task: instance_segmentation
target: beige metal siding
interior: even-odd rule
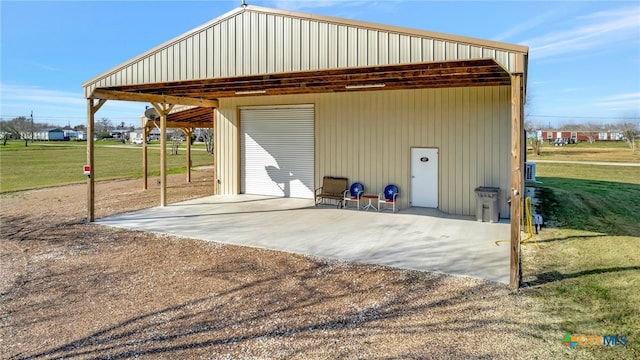
[[[346,176],[351,181],[359,181],[364,184],[368,193],[379,193],[387,183],[396,183],[400,189],[400,208],[409,207],[410,191],[410,148],[415,147],[439,148],[439,208],[444,212],[474,216],[476,203],[474,189],[479,186],[496,186],[501,188],[500,214],[508,216],[507,196],[510,185],[510,87],[464,88],[383,91],[376,91],[335,94],[253,97],[222,99],[216,117],[218,124],[218,173],[221,178],[220,194],[238,194],[238,130],[237,109],[242,106],[260,105],[315,104],[315,180],[318,187],[323,175]]]
[[[177,81],[283,72],[355,67],[477,58],[494,58],[509,71],[516,71],[516,51],[493,48],[482,44],[474,44],[462,41],[446,40],[380,29],[348,22],[326,22],[297,17],[268,13],[258,13],[247,10],[214,21],[166,43],[84,84],[86,97],[95,87]]]
[[[216,171],[218,178],[218,194],[237,194],[239,191],[239,178],[237,178],[239,162],[239,123],[235,108],[216,108],[215,119],[216,136],[215,143]]]

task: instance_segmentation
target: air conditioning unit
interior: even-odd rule
[[[526,162],[525,165],[525,181],[536,181],[536,164],[532,162]]]

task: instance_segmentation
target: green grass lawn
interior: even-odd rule
[[[585,142],[558,147],[545,143],[540,150],[540,155],[535,155],[531,150],[531,144],[528,145],[527,159],[534,161],[538,159],[543,160],[582,161],[622,162],[636,163],[640,163],[640,149],[633,153],[628,143],[621,141],[608,142],[604,141],[591,143]],[[636,141],[636,146],[640,148],[640,141]]]
[[[85,182],[86,178],[83,173],[83,167],[86,163],[86,142],[40,142],[30,143],[28,147],[24,147],[24,141],[15,141],[0,147],[0,192],[39,188],[51,186]],[[95,149],[95,165],[94,169],[96,180],[101,180],[117,178],[139,178],[143,177],[142,154],[142,145],[128,145],[112,142],[103,142],[97,141]],[[169,173],[177,173],[186,172],[186,145],[182,143],[178,155],[171,155],[170,146],[167,151],[167,168]],[[159,144],[150,144],[148,152],[148,163],[149,175],[159,175],[160,167],[160,149]],[[214,161],[201,144],[194,144],[191,157],[193,166],[211,165]]]
[[[556,322],[561,331],[557,334],[559,342],[564,333],[595,335],[626,335],[628,340],[627,347],[575,348],[575,355],[608,359],[627,359],[640,358],[640,167],[604,166],[537,163],[537,184],[528,184],[537,188],[538,198],[542,200],[540,211],[548,225],[537,237],[540,247],[523,246],[523,295],[540,298],[545,306],[543,312],[549,316],[547,323]]]

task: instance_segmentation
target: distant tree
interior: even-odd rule
[[[619,125],[619,131],[622,132],[625,142],[627,142],[633,154],[635,154],[637,150],[636,140],[639,136],[638,122],[630,121],[626,121]]]
[[[585,136],[586,134],[589,143],[593,143],[598,137],[598,135],[602,127],[601,126],[592,122],[583,125],[582,131]]]
[[[213,129],[208,128],[206,129],[201,129],[200,132],[203,141],[204,141],[206,148],[208,154],[213,155],[213,148],[214,144],[213,137]]]
[[[171,137],[172,143],[172,155],[177,155],[178,153],[179,145],[180,145],[182,141],[182,137],[181,132],[176,130],[172,133]]]
[[[73,128],[74,131],[86,131],[86,125],[82,124],[78,124],[80,125],[75,125]]]
[[[540,155],[540,150],[543,140],[538,139],[537,135],[537,131],[542,127],[532,120],[528,119],[524,123],[524,128],[527,135],[527,141],[531,146],[533,150],[536,155]]]
[[[10,129],[9,130],[8,122],[4,120],[0,120],[0,133],[2,136],[3,146],[6,146],[7,142],[13,135]]]
[[[560,129],[567,131],[577,131],[582,129],[584,125],[580,124],[572,123],[565,123],[560,126]]]
[[[32,139],[35,128],[31,121],[25,117],[21,116],[13,119],[9,121],[4,121],[2,131],[5,135],[3,137],[3,143],[4,145],[10,136],[16,139],[21,139],[25,141],[25,147],[28,147],[28,141]]]
[[[99,121],[95,123],[95,133],[98,138],[102,139],[111,137],[111,131],[113,128],[112,124],[110,119],[104,117],[99,120]],[[88,136],[92,136],[89,133]]]
[[[532,119],[531,113],[532,95],[527,93],[525,100],[524,119],[525,141],[530,144],[535,154],[538,155],[540,154],[540,148],[543,142],[539,140],[537,136],[537,131],[541,129],[540,124]]]

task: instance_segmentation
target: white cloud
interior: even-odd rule
[[[3,119],[29,115],[32,110],[35,118],[42,122],[64,125],[69,121],[74,124],[86,122],[87,101],[84,97],[81,88],[76,92],[49,89],[40,87],[9,84],[0,84],[0,115]],[[132,123],[137,124],[139,115],[144,111],[144,103],[137,103],[118,101],[109,101],[96,113],[96,118],[106,117],[114,121],[124,121],[128,124]]]
[[[61,70],[60,69],[44,64],[34,62],[33,64],[38,67],[45,70],[53,72],[57,72]]]
[[[273,0],[267,6],[280,9],[285,9],[295,11],[313,11],[313,9],[328,8],[347,9],[345,8],[353,9],[357,8],[369,11],[374,8],[385,8],[394,7],[399,3],[406,1],[407,0],[383,0],[379,1],[363,0]]]
[[[640,7],[634,7],[598,12],[576,18],[577,24],[572,28],[562,31],[550,33],[521,42],[530,47],[530,58],[535,59],[544,58],[566,53],[570,53],[598,48],[604,45],[618,43],[625,41],[633,41],[637,44],[631,46],[637,46],[638,35],[640,34]]]
[[[572,88],[564,88],[559,91],[562,93],[574,93],[583,91],[585,89],[581,88],[574,87]]]
[[[278,8],[292,10],[300,10],[322,8],[330,7],[347,6],[352,6],[361,5],[368,2],[360,0],[351,1],[337,0],[276,0],[274,8]]]
[[[630,110],[634,110],[633,107],[635,107],[635,111],[640,110],[640,92],[636,93],[630,93],[614,95],[603,98],[596,104],[600,106],[613,107],[618,107],[616,108],[626,107]]]
[[[526,31],[534,28],[546,22],[555,15],[557,15],[557,10],[551,11],[547,12],[531,18],[526,21],[522,22],[517,25],[494,37],[493,36],[493,40],[498,41],[503,41],[507,40],[512,37]]]
[[[611,100],[631,99],[640,99],[640,92],[636,93],[634,93],[620,94],[607,97],[606,99]]]
[[[8,85],[2,84],[1,88],[2,90],[2,102],[5,106],[8,102],[31,103],[43,103],[65,105],[84,105],[84,100],[81,91],[76,92],[78,93],[44,89],[45,88],[36,87],[13,85]]]

